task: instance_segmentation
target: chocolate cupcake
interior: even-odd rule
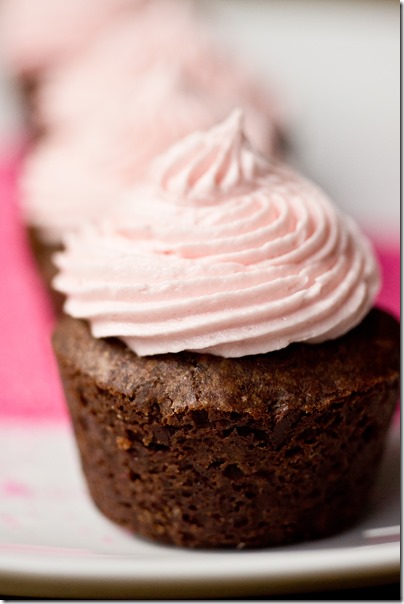
[[[322,537],[343,529],[364,513],[399,392],[399,326],[395,319],[372,307],[379,284],[378,270],[370,245],[352,221],[338,212],[319,189],[285,166],[267,161],[252,150],[242,132],[240,114],[236,112],[224,123],[206,133],[197,132],[182,141],[156,162],[151,182],[133,190],[109,217],[70,236],[57,260],[60,272],[54,284],[67,295],[66,316],[57,326],[53,340],[85,474],[93,501],[106,516],[145,538],[187,547],[263,547]]]

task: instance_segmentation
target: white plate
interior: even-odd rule
[[[368,512],[355,528],[336,537],[294,546],[245,552],[197,552],[158,546],[135,538],[106,520],[96,509],[88,497],[79,466],[73,437],[69,426],[64,424],[36,424],[10,423],[3,420],[0,430],[1,453],[0,460],[0,593],[6,595],[79,598],[232,597],[286,593],[365,585],[399,580],[400,462],[399,426],[395,424],[390,433],[382,467]]]

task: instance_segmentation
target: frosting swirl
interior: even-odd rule
[[[210,131],[192,134],[156,161],[150,182],[129,192],[123,203],[101,223],[90,225],[66,239],[66,251],[56,257],[60,272],[55,282],[56,288],[67,295],[66,311],[73,316],[89,319],[94,337],[117,336],[140,356],[191,350],[232,357],[269,352],[299,341],[319,342],[340,336],[361,321],[372,305],[379,286],[378,268],[369,243],[351,219],[341,214],[318,188],[284,165],[267,162],[252,150],[243,136],[239,113],[234,113],[227,121]]]

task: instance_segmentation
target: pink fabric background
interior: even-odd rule
[[[21,153],[16,153],[0,156],[0,272],[1,276],[0,313],[0,422],[8,418],[57,421],[67,421],[68,417],[50,342],[53,320],[52,312],[28,248],[23,227],[19,219],[17,199],[16,181]],[[385,242],[374,240],[383,273],[384,284],[377,304],[399,316],[400,310],[400,254],[398,236],[396,241]]]

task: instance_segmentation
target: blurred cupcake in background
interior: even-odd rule
[[[146,0],[2,0],[0,7],[0,37],[1,53],[7,69],[20,85],[26,100],[30,102],[40,81],[52,70],[77,56],[104,30],[109,27],[114,20],[123,16],[131,18],[130,13],[144,4]]]
[[[278,145],[281,135],[281,112],[272,92],[261,86],[246,67],[242,66],[240,57],[228,57],[222,47],[213,40],[207,22],[195,9],[194,4],[183,0],[152,0],[143,6],[134,19],[123,18],[116,21],[75,59],[53,71],[42,85],[37,99],[36,114],[40,130],[46,133],[55,130],[66,130],[85,127],[90,120],[99,122],[116,110],[137,84],[140,93],[144,82],[144,76],[163,61],[171,72],[177,64],[189,80],[192,87],[199,89],[206,95],[211,94],[222,109],[218,118],[222,120],[233,106],[241,106],[246,110],[247,130],[255,144],[261,151],[272,154]]]

